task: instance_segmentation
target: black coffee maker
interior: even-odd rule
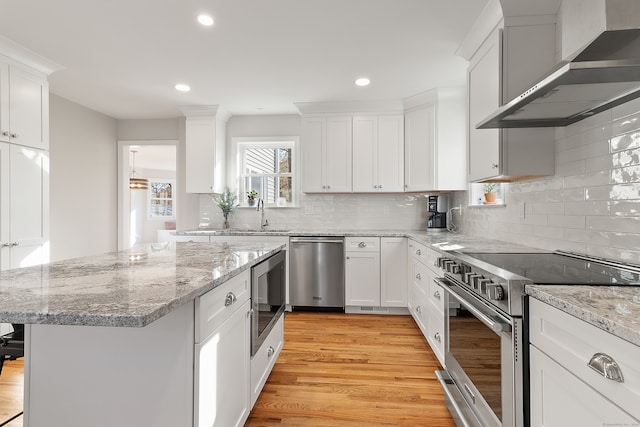
[[[427,203],[428,218],[427,219],[427,231],[447,231],[446,214],[448,207],[447,195],[429,195]]]

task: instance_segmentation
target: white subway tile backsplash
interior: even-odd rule
[[[488,231],[503,227],[502,233],[492,231],[494,238],[550,250],[559,249],[640,264],[640,98],[564,128],[556,128],[556,176],[533,181],[512,183],[505,187],[506,215],[491,209],[466,209],[461,219],[461,231],[490,238]],[[454,203],[466,203],[466,193],[455,195]],[[524,219],[519,209],[525,203]]]

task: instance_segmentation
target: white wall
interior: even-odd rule
[[[561,249],[640,264],[640,100],[636,100],[556,131],[556,174],[546,179],[509,184],[505,195],[506,207],[468,207],[463,210],[461,231],[475,235],[546,249]],[[457,195],[452,205],[467,205],[467,192]],[[520,218],[521,203],[525,203],[525,219]]]
[[[117,173],[116,120],[55,95],[50,94],[50,215],[51,261],[96,254],[117,250]]]

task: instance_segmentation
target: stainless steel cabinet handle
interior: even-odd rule
[[[269,358],[273,356],[275,352],[275,349],[271,346],[269,346],[267,353],[267,355]]]
[[[419,249],[415,251],[416,255],[420,256],[422,254],[420,249]]]
[[[254,313],[254,311],[252,307],[251,309],[249,309],[247,313],[247,317],[251,317]]]
[[[492,169],[498,169],[498,165],[497,163],[493,163],[491,166]]]
[[[7,131],[3,131],[2,134],[4,136],[9,136],[9,132]]]
[[[11,136],[11,138],[13,138],[17,139],[19,135],[16,133],[12,133]]]
[[[237,298],[233,292],[228,292],[225,298],[225,304],[224,302],[225,307],[227,307],[233,304],[237,301]]]
[[[358,245],[359,248],[364,248],[368,245],[364,242],[360,242]]]
[[[435,339],[439,342],[441,342],[441,336],[439,332],[436,332],[434,335],[434,339]]]
[[[19,242],[13,242],[9,245],[13,247],[19,246]]]
[[[602,353],[595,353],[592,357],[588,363],[589,367],[607,379],[622,383],[625,382],[620,368],[616,361],[610,356],[606,354]]]
[[[441,299],[441,295],[439,291],[440,290],[436,290],[433,295],[435,298],[440,299]]]
[[[9,243],[4,243],[3,242],[2,247],[9,247],[12,245]]]
[[[417,273],[415,277],[417,278],[415,279],[421,280],[421,274],[419,273]]]
[[[422,311],[421,306],[417,306],[416,308],[416,312],[418,313],[422,313]]]

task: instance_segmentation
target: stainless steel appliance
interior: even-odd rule
[[[447,229],[446,213],[448,209],[448,197],[445,195],[428,195],[427,208],[428,213],[427,224],[427,231],[446,231]]]
[[[286,285],[286,259],[284,251],[280,251],[252,268],[251,281],[252,320],[251,325],[251,356],[255,355],[258,350],[273,328],[285,309]]]
[[[640,267],[627,265],[568,252],[526,253],[473,253],[449,252],[437,261],[446,272],[443,277],[435,280],[445,289],[447,299],[460,303],[461,309],[447,312],[447,327],[448,345],[445,357],[446,371],[439,371],[437,375],[445,392],[445,400],[458,426],[505,427],[522,427],[528,425],[527,341],[522,338],[526,321],[524,286],[528,284],[599,285],[640,285]]]
[[[290,241],[291,252],[290,257],[290,277],[289,302],[293,309],[344,309],[345,304],[344,299],[344,239],[340,237],[292,237]]]
[[[634,99],[640,96],[640,3],[636,0],[603,0],[601,7],[583,8],[582,12],[592,16],[582,17],[593,23],[594,27],[605,30],[584,48],[556,66],[551,72],[514,99],[504,105],[480,123],[472,125],[482,129],[491,128],[546,127],[565,126]]]

